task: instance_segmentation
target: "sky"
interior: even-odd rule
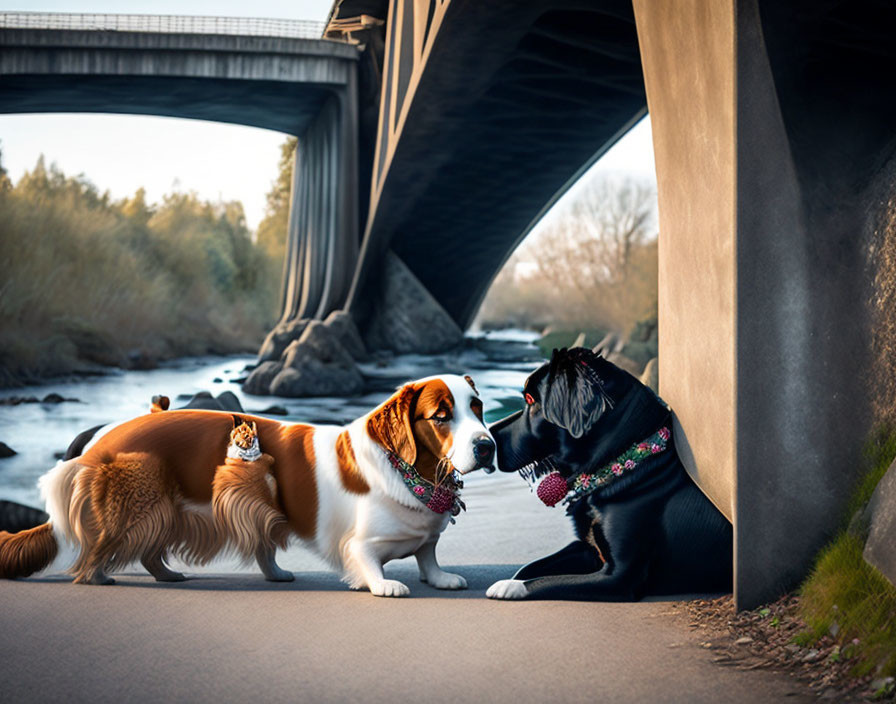
[[[286,135],[268,130],[209,122],[146,116],[67,114],[0,115],[0,143],[2,162],[14,182],[34,166],[41,153],[70,176],[81,174],[115,199],[131,196],[139,187],[145,187],[148,202],[157,202],[172,190],[193,191],[206,200],[238,200],[243,203],[249,227],[254,229],[264,215],[265,197],[277,175],[280,147]],[[0,12],[11,11],[197,15],[325,20],[333,1],[329,0],[203,0],[152,0],[0,0]],[[650,181],[655,177],[649,120],[643,121],[624,137],[583,177],[583,182],[596,174],[619,173]]]

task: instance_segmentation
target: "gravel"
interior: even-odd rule
[[[821,698],[840,702],[893,701],[894,691],[889,691],[871,676],[853,677],[849,673],[858,660],[850,654],[850,645],[841,646],[834,640],[838,629],[809,646],[803,647],[793,642],[794,638],[809,629],[799,616],[799,597],[790,594],[763,608],[735,613],[732,596],[728,595],[719,598],[694,600],[684,603],[691,620],[688,627],[701,631],[705,639],[702,646],[715,652],[713,661],[722,666],[743,670],[766,669],[787,673],[806,684]]]

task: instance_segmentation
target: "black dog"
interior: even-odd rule
[[[511,580],[496,581],[486,594],[494,599],[547,598],[598,600],[637,600],[646,595],[729,591],[732,583],[732,526],[690,479],[676,454],[671,431],[671,412],[648,387],[598,354],[583,348],[554,351],[552,359],[529,376],[524,387],[525,409],[489,427],[497,445],[498,465],[502,471],[518,471],[538,487],[539,497],[550,505],[564,498],[578,539],[558,552],[522,567]]]

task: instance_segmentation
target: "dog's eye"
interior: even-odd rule
[[[450,412],[444,409],[438,409],[440,410],[429,419],[441,423],[451,420],[451,416]]]

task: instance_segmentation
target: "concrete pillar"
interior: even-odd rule
[[[686,465],[703,490],[729,519],[733,517],[736,445],[735,322],[735,190],[733,2],[687,2],[664,3],[634,2],[652,127],[657,170],[660,226],[659,251],[659,316],[661,396],[677,411],[676,443]],[[694,31],[700,31],[699,41],[695,41]]]
[[[359,244],[358,188],[358,122],[356,77],[352,75],[346,90],[332,95],[323,105],[318,115],[299,139],[295,156],[286,250],[281,323],[299,318],[322,319],[345,303],[358,258]]]
[[[783,112],[757,0],[683,0],[665,3],[635,0],[634,4],[654,137],[659,193],[660,394],[676,410],[679,451],[691,475],[735,526],[735,595],[738,608],[749,608],[774,598],[804,578],[815,555],[839,525],[860,464],[859,446],[867,429],[861,374],[866,346],[864,302],[851,281],[863,277],[861,238],[843,239],[840,220],[818,201],[824,197],[823,175],[795,163],[791,142],[796,113]]]

